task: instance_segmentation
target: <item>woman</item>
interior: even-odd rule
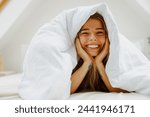
[[[90,16],[90,17],[80,30],[77,35],[75,45],[76,43],[76,48],[79,59],[78,63],[74,69],[71,78],[71,94],[76,92],[95,91],[114,92],[127,92],[123,90],[118,88],[113,88],[111,84],[110,83],[105,70],[105,66],[107,62],[109,55],[109,44],[108,33],[107,28],[105,22],[103,18],[100,14],[96,13],[94,15]]]

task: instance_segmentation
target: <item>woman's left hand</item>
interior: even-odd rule
[[[100,55],[96,56],[95,60],[96,64],[102,63],[103,59],[109,54],[109,40],[110,39],[106,38],[106,41],[104,46],[102,50],[99,54]]]

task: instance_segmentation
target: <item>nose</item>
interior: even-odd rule
[[[96,41],[96,38],[94,34],[91,34],[89,38],[89,41]]]

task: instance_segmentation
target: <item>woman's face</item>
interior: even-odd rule
[[[79,38],[82,48],[89,54],[94,57],[98,55],[102,49],[104,45],[106,40],[106,35],[104,34],[106,34],[104,29],[103,24],[100,20],[96,19],[94,19],[90,18],[82,27],[79,33]]]

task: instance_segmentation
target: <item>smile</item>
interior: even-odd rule
[[[99,45],[95,44],[94,45],[92,44],[93,45],[88,45],[85,47],[90,48],[94,48],[92,49],[96,48],[99,48]]]

